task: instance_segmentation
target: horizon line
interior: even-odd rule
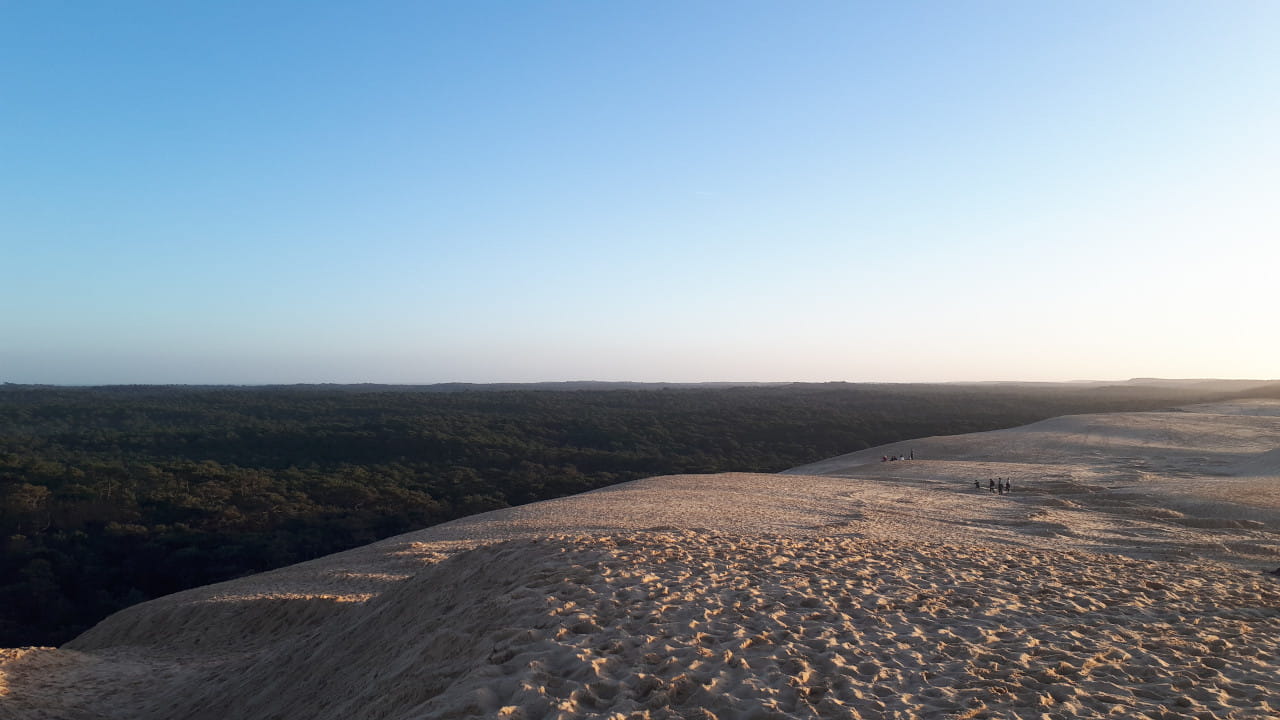
[[[455,380],[428,382],[342,381],[287,382],[252,382],[248,383],[222,382],[151,383],[147,382],[88,383],[0,382],[1,387],[57,388],[80,389],[146,387],[171,388],[245,388],[342,387],[365,386],[380,387],[501,386],[568,385],[659,385],[682,386],[715,385],[723,386],[848,384],[853,385],[946,385],[1013,384],[1067,385],[1104,384],[1177,383],[1256,383],[1263,384],[1280,382],[1277,378],[1192,377],[1187,378],[1141,376],[1122,379],[1025,380],[1019,379],[964,380],[737,380],[600,380],[596,379],[509,381],[471,381]]]

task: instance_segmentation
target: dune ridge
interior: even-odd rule
[[[1280,666],[1280,579],[1260,571],[1280,565],[1275,484],[1267,470],[1280,440],[1279,402],[1057,419],[1022,428],[913,442],[919,461],[879,462],[893,447],[863,451],[777,475],[739,474],[653,478],[585,494],[468,518],[299,565],[169,596],[119,612],[66,646],[0,650],[0,718],[91,720],[126,718],[720,718],[1270,718],[1280,715],[1273,689]],[[994,475],[1012,480],[1014,492],[1002,496],[972,485]]]

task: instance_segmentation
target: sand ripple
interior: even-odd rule
[[[268,647],[259,645],[156,678],[134,697],[120,697],[94,717],[167,718],[739,718],[1262,718],[1280,715],[1274,688],[1280,641],[1280,581],[1220,567],[1175,565],[1085,553],[993,548],[961,550],[947,545],[857,539],[734,535],[676,531],[506,541],[464,552],[437,563],[368,602],[330,606],[332,616]],[[7,669],[20,671],[24,658],[16,657]]]

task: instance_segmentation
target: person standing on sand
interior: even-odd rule
[[[989,479],[988,486],[988,490],[992,492],[996,491],[995,490],[995,480],[993,479]]]
[[[981,488],[980,481],[977,479],[974,480],[975,489],[979,489]]]

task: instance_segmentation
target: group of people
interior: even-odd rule
[[[904,461],[909,459],[914,461],[914,450],[912,449],[908,455],[882,456],[881,462],[896,461],[902,460]]]
[[[988,491],[1003,495],[1003,494],[1011,492],[1011,485],[1008,479],[1000,478],[988,479]],[[974,480],[975,489],[981,489],[981,484],[979,480]]]

